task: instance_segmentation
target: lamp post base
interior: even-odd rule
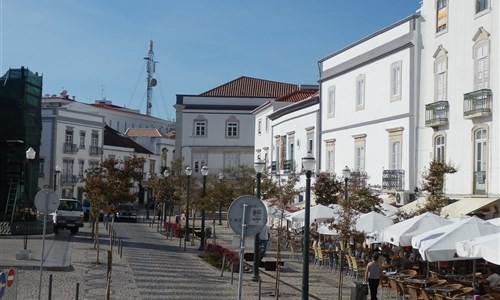
[[[23,250],[19,250],[16,254],[16,260],[32,260],[33,258],[33,254],[31,250],[29,249],[21,249]]]

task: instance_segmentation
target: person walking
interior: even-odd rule
[[[382,268],[380,264],[378,263],[379,255],[378,253],[377,253],[373,255],[372,260],[367,266],[365,271],[364,280],[366,282],[368,282],[370,291],[371,299],[372,300],[378,300],[377,296],[377,292],[381,277],[383,274]]]

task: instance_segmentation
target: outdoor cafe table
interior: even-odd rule
[[[430,287],[424,289],[427,291],[437,293],[441,293],[441,294],[449,296],[451,292],[457,290],[456,288],[452,288],[443,286],[434,286]]]
[[[433,280],[431,279],[423,279],[411,278],[407,278],[402,280],[406,283],[411,283],[411,284],[423,287],[427,287],[428,284],[433,282]]]
[[[392,272],[385,272],[385,274],[384,275],[388,277],[393,277],[399,279],[403,279],[411,277],[411,275],[402,273]]]

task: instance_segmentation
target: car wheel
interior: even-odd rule
[[[79,228],[77,227],[75,228],[71,228],[70,230],[72,234],[76,234],[79,230]]]

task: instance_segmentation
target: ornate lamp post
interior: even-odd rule
[[[186,213],[185,220],[186,218],[185,225],[184,245],[184,251],[186,251],[186,242],[190,240],[189,235],[189,191],[190,177],[192,173],[192,171],[191,167],[186,167],[185,172],[185,173],[187,176],[187,182],[186,201]]]
[[[342,171],[342,174],[344,178],[345,186],[345,192],[344,197],[345,195],[344,202],[344,207],[348,207],[346,208],[350,210],[350,206],[346,204],[348,204],[348,182],[350,178],[350,173],[351,173],[350,169],[346,166]],[[343,251],[345,250],[341,250],[340,255],[340,267],[339,280],[338,295],[338,299],[341,300],[342,298],[342,292],[343,280],[342,276],[343,264]],[[343,241],[344,245],[343,249],[345,249],[347,245],[346,244],[345,236]]]
[[[31,147],[26,151],[26,157],[28,164],[28,170],[31,170],[31,162],[35,159],[36,155],[36,151]],[[28,203],[31,203],[31,197],[30,193],[31,189],[31,172],[27,172],[27,177],[25,177],[28,184],[27,193],[28,199]],[[27,249],[28,234],[27,233],[28,227],[27,229],[26,227],[25,232],[23,239],[23,244],[25,252]]]
[[[219,205],[219,225],[222,225],[222,202],[220,202]],[[222,181],[224,177],[224,173],[220,172],[222,173],[219,173],[218,177],[219,179],[220,184],[221,182],[221,188],[222,186]]]
[[[205,248],[205,210],[203,206],[204,203],[202,203],[201,218],[201,232],[200,245],[199,250],[204,250]],[[206,178],[209,172],[208,166],[204,166],[201,168],[201,172],[203,176],[203,185],[202,196],[202,200],[204,200],[206,193]]]
[[[252,281],[258,281],[259,279],[259,244],[260,244],[259,239],[259,233],[257,233],[254,238],[254,257],[253,266]],[[265,165],[265,161],[264,161],[258,157],[257,161],[254,162],[254,169],[256,173],[256,197],[260,199],[260,189],[262,172],[263,172]]]
[[[309,239],[310,214],[310,203],[311,181],[311,175],[314,168],[316,162],[315,159],[309,151],[306,157],[302,158],[302,164],[305,171],[306,178],[305,201],[304,231],[303,250],[303,265],[302,290],[301,299],[303,300],[308,299],[309,293]]]
[[[163,225],[166,221],[167,213],[167,199],[164,199],[163,213],[162,216],[162,223]],[[168,169],[165,169],[163,173],[163,175],[166,181],[166,183],[168,182],[167,179],[169,175]]]

